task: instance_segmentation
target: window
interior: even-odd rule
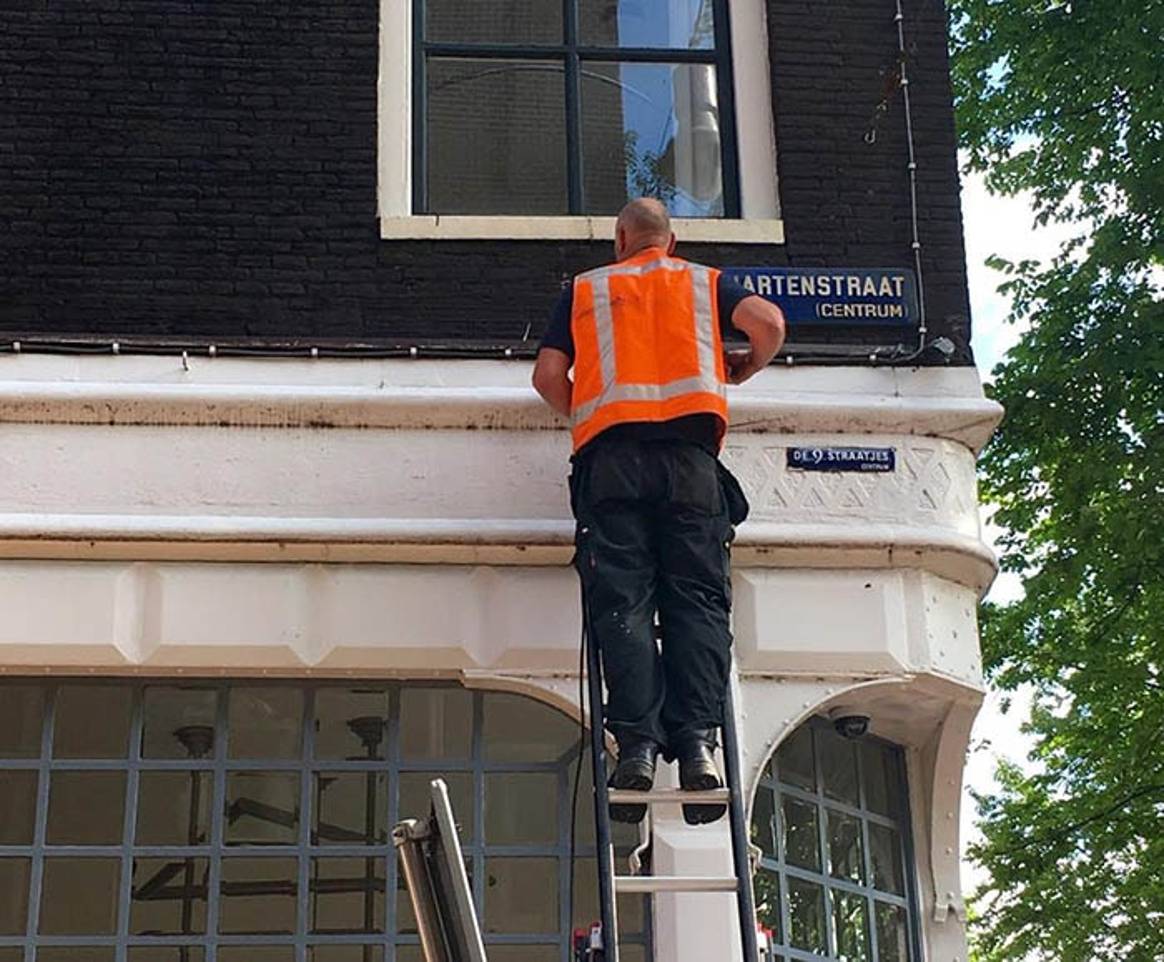
[[[593,834],[587,805],[579,806],[579,859],[573,920],[567,904],[570,792],[578,741],[578,727],[563,715],[526,697],[437,686],[219,683],[70,684],[4,684],[0,693],[0,962],[16,962],[32,946],[39,962],[369,962],[419,962],[421,952],[389,833],[398,818],[427,813],[427,781],[441,773],[450,786],[491,961],[569,960],[566,932],[597,917]],[[648,949],[643,898],[619,900],[630,942],[627,958],[644,962]],[[638,840],[628,832],[618,839],[624,850]]]
[[[592,239],[612,237],[614,216],[629,197],[651,195],[666,201],[683,239],[780,242],[783,235],[776,214],[774,153],[764,0],[477,0],[381,0],[380,207],[382,236],[499,236]],[[737,126],[735,104],[744,90],[748,124]]]
[[[799,728],[782,745],[761,780],[753,810],[752,841],[763,851],[755,883],[760,922],[773,932],[776,959],[824,958],[846,962],[918,962],[921,953],[917,944],[908,812],[903,759],[899,748],[871,737],[853,741],[839,736],[828,723],[813,721]]]
[[[564,4],[519,0],[417,0],[414,91],[415,211],[442,214],[615,214],[630,196],[655,195],[679,216],[739,216],[729,49],[723,0],[568,0]]]

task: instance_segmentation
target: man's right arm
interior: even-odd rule
[[[757,295],[752,295],[743,299],[735,306],[730,319],[732,325],[747,336],[751,349],[745,353],[725,355],[728,380],[734,384],[742,383],[766,367],[779,351],[785,340],[786,328],[783,313],[778,306]]]
[[[532,381],[534,388],[550,407],[563,416],[569,417],[571,412],[572,384],[568,373],[572,363],[571,358],[561,350],[549,347],[542,347],[538,353],[533,372]]]
[[[534,388],[554,410],[567,417],[571,414],[572,383],[568,374],[573,363],[574,347],[571,326],[572,296],[572,286],[566,286],[553,309],[547,329],[540,343],[532,378]]]

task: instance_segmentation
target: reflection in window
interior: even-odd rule
[[[693,217],[739,217],[734,120],[731,109],[731,67],[726,40],[726,0],[567,0],[563,3],[536,3],[532,0],[476,0],[472,5],[448,0],[426,0],[426,16],[416,26],[423,55],[417,64],[415,211],[443,214],[613,214],[631,197],[645,195],[662,199],[674,215]]]
[[[841,738],[829,724],[815,720],[800,727],[784,741],[762,777],[753,808],[752,836],[762,853],[755,883],[758,919],[771,932],[776,952],[792,949],[839,962],[917,962],[915,910],[907,882],[908,809],[905,804],[904,767],[900,749],[871,737],[855,741]]]
[[[415,957],[418,939],[389,834],[396,820],[429,814],[429,780],[439,775],[448,782],[491,960],[567,958],[571,783],[580,739],[576,723],[545,705],[521,696],[434,685],[169,683],[0,685],[0,804],[0,962],[36,959],[125,959],[131,962],[206,962],[213,939],[220,962],[294,961],[300,944],[311,962],[374,962]],[[575,827],[579,847],[573,923],[586,926],[598,913],[592,818],[583,803]],[[648,959],[644,898],[618,900],[628,961]],[[639,839],[632,826],[615,827],[616,850],[624,858]],[[589,766],[584,766],[581,797],[589,796]],[[894,924],[882,911],[877,924]]]

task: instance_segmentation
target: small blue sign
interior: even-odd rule
[[[920,317],[915,276],[909,269],[742,267],[724,269],[725,274],[746,288],[779,305],[789,324],[828,326],[918,326]]]
[[[895,472],[895,449],[891,447],[792,447],[787,449],[786,467],[796,470],[845,472]]]

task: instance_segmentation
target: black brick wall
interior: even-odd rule
[[[4,0],[0,41],[0,330],[10,335],[104,335],[211,339],[385,341],[517,340],[530,322],[536,337],[561,277],[606,259],[606,243],[384,242],[377,237],[375,156],[378,2],[369,0]],[[771,0],[769,17],[781,193],[788,244],[781,247],[689,245],[682,253],[713,264],[908,266],[911,260],[902,101],[896,91],[873,146],[862,139],[897,54],[892,0]],[[954,337],[960,362],[968,361],[968,310],[942,4],[936,0],[905,0],[919,167],[921,232],[931,333]],[[803,338],[860,342],[885,338],[858,331],[804,331]]]

